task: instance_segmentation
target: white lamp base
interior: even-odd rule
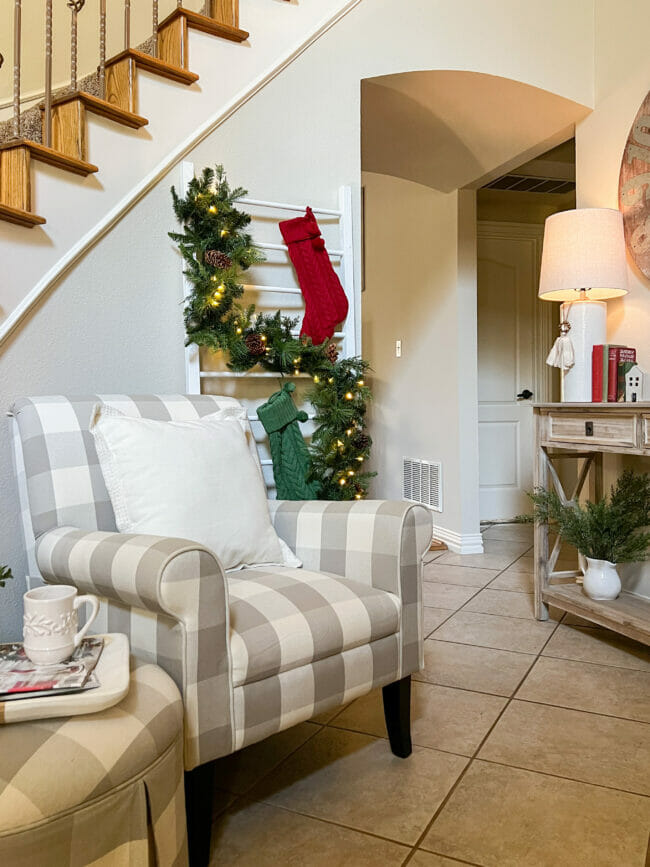
[[[574,347],[575,363],[571,369],[563,373],[562,382],[562,401],[567,402],[592,402],[592,346],[606,343],[606,303],[601,301],[581,300],[563,304],[561,308],[561,317],[570,323],[569,337]]]

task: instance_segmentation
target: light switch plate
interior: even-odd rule
[[[402,344],[401,340],[396,340],[395,345],[395,357],[399,358],[400,356],[401,358],[402,350]]]

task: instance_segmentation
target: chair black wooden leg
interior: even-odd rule
[[[209,864],[212,821],[213,789],[214,781],[214,762],[209,762],[185,773],[185,791],[189,860],[190,867],[205,867]]]
[[[391,749],[394,755],[403,758],[408,757],[412,751],[410,728],[410,712],[411,678],[408,676],[383,687],[383,699],[385,720]]]

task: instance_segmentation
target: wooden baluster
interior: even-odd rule
[[[106,97],[106,8],[106,0],[100,0],[100,5],[99,58],[99,84],[100,98],[105,101]]]
[[[124,0],[124,46],[127,51],[130,47],[130,13],[131,11],[130,0]]]
[[[46,147],[51,147],[52,131],[52,0],[46,0],[46,13],[45,58],[45,115],[44,142]]]
[[[156,58],[158,55],[158,18],[159,20],[158,11],[158,0],[152,0],[152,26],[153,42],[152,55]]]
[[[79,13],[85,5],[85,0],[68,0],[67,4],[71,11],[71,65],[70,88],[72,92],[76,92],[78,84],[77,79],[78,38],[78,26],[77,17]]]
[[[20,138],[21,127],[20,120],[21,61],[21,0],[15,0],[14,5],[14,57],[13,80],[13,138]]]

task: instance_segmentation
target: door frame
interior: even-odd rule
[[[538,301],[533,305],[533,381],[534,403],[551,402],[553,393],[553,369],[546,364],[546,356],[552,344],[556,325],[555,305]],[[478,256],[478,238],[505,239],[514,239],[528,242],[532,248],[537,280],[539,279],[544,227],[538,224],[485,220],[477,220],[477,255]]]

